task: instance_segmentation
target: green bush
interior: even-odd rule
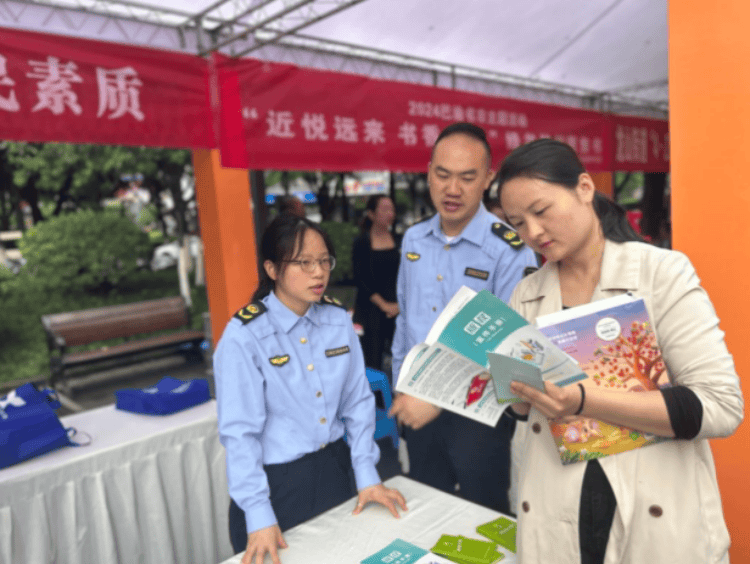
[[[24,234],[18,245],[27,262],[22,269],[24,274],[34,279],[43,287],[61,290],[79,288],[109,290],[138,268],[137,259],[148,259],[151,247],[148,236],[129,220],[118,213],[104,211],[82,210],[74,213],[59,216],[38,224]]]
[[[333,243],[336,253],[336,267],[331,273],[329,284],[335,284],[343,282],[350,282],[353,276],[352,257],[352,245],[354,241],[360,233],[359,228],[351,223],[344,223],[328,221],[321,223],[321,227],[327,232]]]

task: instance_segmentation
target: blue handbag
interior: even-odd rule
[[[69,439],[76,433],[74,429],[65,429],[54,410],[61,406],[54,391],[48,388],[40,389],[30,383],[11,391],[0,399],[0,468],[4,468],[65,446],[79,446]]]
[[[206,379],[199,379],[184,381],[168,376],[163,378],[154,386],[142,389],[127,389],[116,391],[116,408],[137,413],[157,415],[171,414],[208,401],[210,399],[208,383]]]

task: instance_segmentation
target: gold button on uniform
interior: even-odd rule
[[[321,444],[319,448],[319,449],[323,449],[328,445],[324,444]]]
[[[447,243],[444,247],[444,250],[450,250],[451,246],[448,244]]]
[[[308,370],[310,371],[314,370],[314,365],[312,364],[308,364],[307,367]]]
[[[437,280],[440,281],[444,280],[443,279],[443,276],[439,274],[437,276]]]
[[[322,397],[322,391],[317,391],[316,396],[318,398]]]
[[[321,417],[320,419],[320,423],[323,424],[324,424],[328,421],[327,420],[325,417]]]
[[[300,343],[304,344],[308,341],[307,340],[305,337],[301,337],[300,339]]]

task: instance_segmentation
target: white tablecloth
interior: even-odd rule
[[[215,401],[191,409],[168,416],[150,416],[128,413],[109,406],[61,418],[64,426],[77,428],[79,435],[86,432],[92,439],[90,446],[68,447],[0,471],[0,564],[136,563],[145,564],[194,563],[198,564],[215,563],[232,555],[228,534],[228,502],[224,450],[218,439]]]
[[[370,505],[358,516],[351,516],[355,503],[353,499],[287,531],[284,536],[289,548],[280,550],[279,554],[282,564],[356,564],[383,548],[398,537],[429,551],[443,534],[458,535],[487,540],[476,532],[477,526],[500,517],[499,513],[426,486],[402,476],[398,476],[387,481],[386,486],[399,489],[406,498],[409,511],[402,513],[401,519],[396,519],[383,507]],[[505,555],[500,564],[516,564],[515,554],[498,547]],[[241,563],[242,553],[227,560],[222,564],[237,564]],[[271,562],[270,556],[266,556],[266,563]]]

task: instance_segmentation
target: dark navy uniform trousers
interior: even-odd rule
[[[404,428],[404,437],[406,441],[410,464],[409,477],[420,482],[506,514],[510,512],[508,496],[510,464],[510,443],[515,427],[515,420],[504,413],[494,428],[448,411],[443,411],[435,420],[419,430]],[[459,483],[459,491],[454,489]]]

